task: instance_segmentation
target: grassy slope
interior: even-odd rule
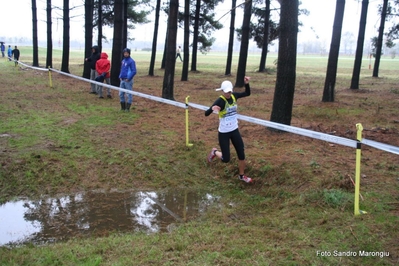
[[[248,157],[248,174],[256,179],[256,183],[249,186],[236,181],[236,159],[228,164],[215,163],[208,167],[203,157],[216,142],[217,117],[205,118],[201,110],[190,110],[190,140],[195,145],[191,148],[185,148],[184,125],[184,110],[143,99],[136,98],[133,112],[126,114],[118,112],[118,100],[101,101],[88,94],[88,84],[54,74],[54,89],[48,88],[47,73],[15,68],[8,61],[1,61],[0,92],[1,134],[8,134],[12,137],[0,137],[1,153],[0,188],[1,202],[20,195],[33,196],[102,188],[139,189],[143,190],[180,187],[201,188],[222,195],[222,207],[218,206],[204,217],[181,225],[171,233],[148,235],[136,233],[92,239],[77,239],[63,243],[40,247],[24,247],[11,250],[0,248],[0,265],[161,265],[239,265],[300,264],[391,265],[399,260],[397,224],[398,156],[367,147],[363,148],[362,175],[362,194],[365,199],[360,206],[370,214],[359,217],[353,217],[353,188],[348,176],[354,176],[355,153],[352,149],[285,133],[277,133],[246,122],[240,122]],[[360,92],[347,91],[352,60],[341,60],[336,89],[337,102],[325,104],[320,103],[326,58],[299,57],[297,83],[292,123],[293,125],[355,139],[355,124],[361,122],[366,129],[364,134],[369,138],[395,145],[399,145],[399,140],[394,119],[396,115],[397,74],[391,70],[398,60],[382,61],[381,79],[370,79],[368,71],[363,69]],[[211,89],[217,86],[223,78],[223,63],[219,55],[200,57],[199,73],[190,73],[190,82],[179,82],[179,64],[175,84],[175,98],[181,103],[188,94],[192,102],[208,105],[218,96]],[[266,119],[270,117],[275,75],[256,73],[257,58],[249,59],[248,73],[252,78],[253,95],[241,102],[240,113]],[[140,71],[135,81],[135,89],[148,94],[161,95],[162,71],[157,69],[157,77],[146,77],[149,54],[135,54]],[[390,258],[317,256],[317,251],[383,251],[390,252]],[[79,52],[71,64],[71,72],[80,76]]]

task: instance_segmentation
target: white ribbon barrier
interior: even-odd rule
[[[42,68],[31,66],[21,62],[14,59],[12,59],[12,61],[17,62],[18,62],[19,65],[22,65],[28,68],[29,68],[41,71],[49,71],[49,69]],[[11,59],[11,57],[8,58]]]
[[[61,74],[64,75],[87,82],[96,84],[97,85],[108,88],[123,92],[137,96],[164,103],[176,106],[177,107],[186,108],[186,105],[182,103],[167,99],[138,92],[124,89],[119,87],[114,86],[99,82],[80,77],[60,71],[55,69],[50,70]]]
[[[357,141],[324,133],[309,130],[287,125],[277,123],[243,115],[238,115],[238,119],[249,122],[287,132],[312,138],[354,148],[357,148],[358,142],[375,148],[399,155],[399,147],[394,146],[366,139],[362,139],[362,141]],[[105,87],[120,91],[140,97],[168,104],[182,108],[187,108],[187,106],[206,111],[209,107],[193,103],[186,104],[171,100],[134,91],[127,90],[114,86],[80,77],[54,69],[50,68],[50,70],[73,78]],[[18,61],[20,64],[33,69],[44,71],[48,71],[48,69],[33,67],[22,63]]]
[[[365,139],[363,138],[361,142],[362,143],[369,146],[392,153],[399,155],[399,147],[394,146],[387,144],[382,143],[371,140]]]

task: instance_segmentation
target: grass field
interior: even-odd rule
[[[287,133],[275,132],[247,122],[239,122],[246,147],[247,174],[256,180],[251,186],[237,180],[237,160],[234,152],[230,163],[213,162],[209,166],[204,159],[212,147],[217,145],[217,116],[205,117],[200,110],[190,109],[190,140],[195,146],[185,147],[184,109],[136,97],[131,113],[121,113],[115,91],[114,99],[102,101],[89,94],[88,83],[53,73],[54,88],[49,88],[47,73],[18,67],[4,59],[0,63],[0,114],[1,118],[0,133],[11,137],[0,137],[0,201],[4,202],[21,196],[40,197],[98,189],[113,189],[141,191],[186,188],[204,190],[221,196],[220,205],[215,206],[197,219],[180,224],[171,232],[150,234],[135,232],[124,234],[114,232],[104,236],[93,236],[40,246],[28,245],[16,248],[0,247],[0,265],[395,265],[399,263],[398,231],[399,197],[399,156],[362,145],[361,207],[369,213],[358,217],[353,215],[354,187],[350,180],[355,175],[355,149]],[[363,123],[365,137],[399,147],[397,116],[399,87],[398,59],[382,58],[379,78],[372,78],[368,59],[364,59],[361,77],[361,90],[349,90],[353,58],[340,58],[336,88],[336,103],[321,103],[327,57],[298,55],[297,76],[292,125],[356,140],[356,123]],[[224,77],[224,54],[211,54],[198,56],[198,72],[189,72],[189,82],[180,81],[181,63],[177,62],[174,92],[176,101],[183,102],[188,94],[192,102],[209,106],[219,94],[213,90],[226,78],[234,82],[234,77]],[[268,120],[271,112],[275,80],[275,55],[268,56],[268,73],[257,73],[259,55],[250,54],[246,74],[251,77],[252,96],[239,101],[241,114]],[[132,55],[139,67],[133,90],[160,97],[164,71],[159,68],[161,56],[157,56],[156,77],[147,76],[150,53],[135,50]],[[84,57],[82,51],[71,51],[70,73],[81,76]],[[31,63],[30,47],[21,47],[21,62]],[[61,51],[54,51],[54,68],[59,69]],[[232,70],[235,74],[238,57],[234,56]],[[45,63],[45,53],[41,50],[39,63]]]

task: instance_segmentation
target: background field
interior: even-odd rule
[[[202,111],[190,108],[190,141],[195,145],[190,148],[185,147],[184,109],[136,97],[131,113],[120,113],[116,90],[112,100],[101,100],[89,94],[88,83],[53,73],[54,88],[48,88],[48,73],[18,67],[4,59],[0,62],[0,112],[1,118],[0,133],[12,136],[0,138],[0,198],[2,202],[21,196],[36,197],[96,189],[153,190],[184,188],[204,190],[221,195],[221,203],[199,219],[181,224],[172,232],[147,235],[142,233],[120,234],[116,233],[37,247],[31,246],[9,249],[4,247],[0,248],[0,265],[85,265],[353,265],[394,265],[399,262],[398,231],[399,197],[398,156],[363,145],[361,192],[364,198],[360,203],[367,215],[353,216],[354,187],[350,180],[355,171],[355,153],[354,149],[291,134],[271,131],[263,127],[242,121],[239,126],[246,146],[247,162],[247,174],[255,179],[255,183],[249,186],[237,180],[237,161],[234,152],[230,163],[224,164],[215,161],[210,166],[205,162],[206,155],[213,146],[217,146],[217,116],[205,117]],[[363,123],[364,137],[399,147],[397,108],[399,90],[398,59],[382,58],[379,78],[371,78],[368,59],[364,58],[359,91],[348,90],[352,73],[353,58],[340,58],[336,88],[336,103],[321,103],[327,60],[326,56],[298,55],[297,78],[293,112],[292,125],[356,140],[356,123]],[[181,63],[177,61],[174,93],[177,101],[182,102],[189,94],[191,102],[209,106],[219,95],[214,91],[224,79],[235,80],[237,55],[233,58],[232,77],[224,77],[225,55],[211,53],[198,56],[198,72],[189,72],[189,82],[180,81]],[[268,56],[268,73],[257,73],[259,55],[250,54],[246,74],[251,77],[252,96],[239,101],[239,113],[267,120],[270,118],[275,82],[275,55]],[[159,69],[161,56],[157,56],[156,77],[147,76],[150,53],[135,51],[131,54],[137,63],[138,72],[133,90],[160,97],[164,71]],[[317,251],[352,251],[389,252],[389,257],[370,256],[366,257],[318,256]],[[70,73],[81,76],[84,55],[82,51],[71,51]],[[31,62],[29,47],[21,47],[21,62]],[[54,68],[59,69],[60,52],[55,50]],[[40,63],[45,62],[45,52],[40,51]]]

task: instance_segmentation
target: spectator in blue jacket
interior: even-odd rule
[[[12,55],[12,49],[10,44],[8,47],[8,55],[9,61],[13,60],[11,59]]]
[[[136,74],[136,64],[134,60],[130,57],[131,50],[127,48],[126,47],[123,51],[123,55],[124,57],[122,61],[121,66],[119,77],[120,81],[120,88],[127,90],[133,91],[133,79]],[[129,93],[123,92],[125,91],[120,91],[119,94],[121,107],[121,111],[124,111],[129,112],[133,99],[133,95]],[[127,97],[127,102],[126,100]]]

